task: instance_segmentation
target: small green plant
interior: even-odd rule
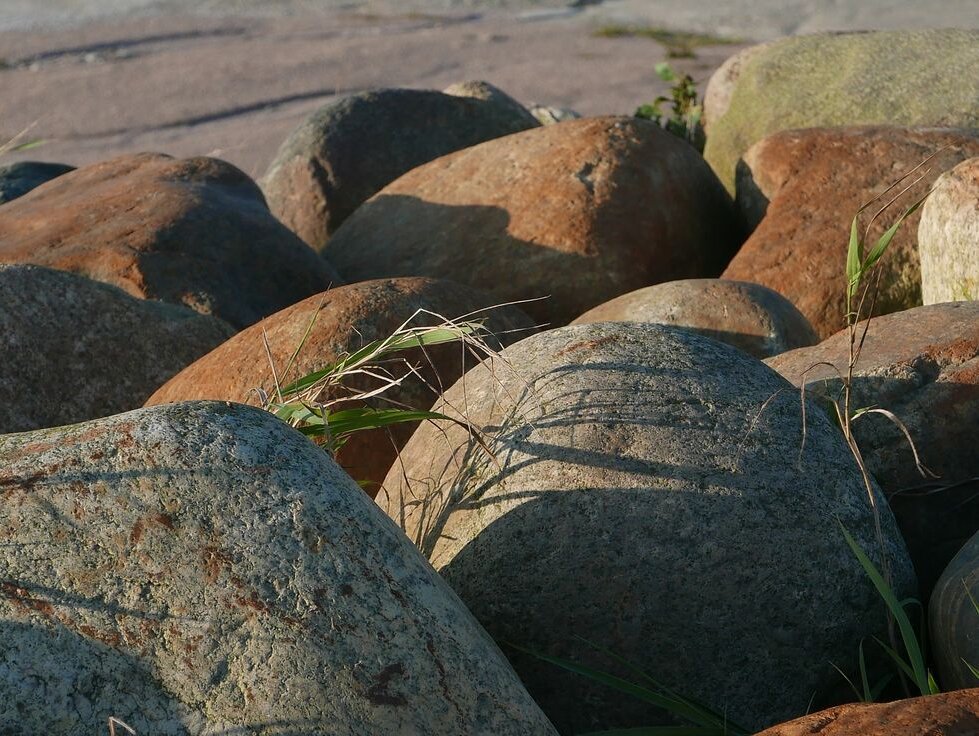
[[[698,94],[695,82],[688,73],[679,78],[668,63],[662,62],[655,66],[655,72],[663,81],[672,82],[670,97],[660,95],[652,102],[640,106],[633,114],[637,117],[650,120],[663,127],[669,132],[686,141],[702,152],[704,144],[703,130],[701,125],[702,107],[698,102]],[[664,113],[663,103],[670,103],[669,114]]]
[[[352,353],[344,354],[336,361],[282,386],[267,343],[266,350],[272,371],[274,386],[273,395],[258,389],[263,408],[310,437],[333,457],[354,433],[403,423],[437,419],[460,422],[441,413],[397,405],[380,407],[371,404],[378,401],[393,403],[384,394],[410,377],[424,381],[419,365],[406,360],[405,352],[450,343],[459,343],[476,354],[478,358],[496,355],[482,338],[486,331],[481,321],[448,320],[425,310],[419,310],[387,337],[367,344]],[[294,366],[315,322],[316,309],[303,337],[280,375],[287,376]],[[422,314],[438,317],[441,321],[433,326],[412,325]],[[355,377],[371,385],[366,388],[351,388],[350,379]],[[430,386],[435,396],[440,392],[434,387]]]

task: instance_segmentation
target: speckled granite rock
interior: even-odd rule
[[[572,324],[612,321],[645,322],[671,325],[684,328],[731,345],[759,358],[769,357],[796,348],[816,344],[818,338],[806,319],[786,298],[766,287],[749,282],[718,279],[690,279],[662,283],[623,295],[590,310],[575,320]]]
[[[482,628],[399,531],[327,456],[301,435],[262,410],[219,402],[194,402],[136,411],[80,425],[0,437],[0,540],[0,628],[4,635],[4,665],[0,670],[0,726],[20,732],[58,734],[104,733],[109,714],[125,720],[140,734],[222,733],[371,735],[376,734],[554,734]]]
[[[503,109],[509,110],[513,115],[515,120],[523,117],[528,128],[537,127],[540,123],[528,109],[519,102],[499,88],[484,80],[470,80],[453,84],[443,90],[444,94],[462,97],[468,97],[491,102]]]
[[[931,646],[942,688],[950,689],[964,688],[974,686],[979,682],[968,666],[979,667],[979,614],[972,600],[979,601],[979,534],[975,534],[959,551],[947,566],[936,584],[930,600],[928,620]]]
[[[138,299],[115,287],[71,273],[29,265],[0,265],[0,434],[73,423],[140,407],[149,395],[180,370],[232,336],[235,330],[222,321],[177,305]]]
[[[354,95],[321,108],[300,125],[282,145],[260,183],[274,214],[314,249],[321,250],[337,228],[361,204],[386,185],[408,171],[441,156],[493,139],[537,126],[537,122],[524,110],[515,111],[510,104],[425,90],[383,89]]]
[[[964,161],[937,179],[931,194],[923,206],[918,229],[918,248],[921,270],[922,295],[925,305],[957,300],[979,300],[979,156]]]
[[[677,328],[649,324],[599,323],[552,330],[526,339],[502,351],[511,366],[476,367],[444,395],[448,406],[465,407],[469,421],[487,430],[491,458],[455,426],[420,427],[402,453],[404,466],[390,472],[377,501],[403,527],[496,640],[617,670],[582,638],[628,658],[677,691],[701,699],[750,729],[806,713],[812,694],[839,680],[830,663],[853,667],[860,639],[882,629],[882,602],[844,540],[835,519],[841,520],[871,555],[877,553],[872,516],[859,474],[840,434],[821,411],[811,409],[803,452],[799,396],[773,371],[734,348]],[[563,733],[648,724],[655,718],[630,698],[516,652],[511,659],[531,693]],[[899,594],[913,594],[915,576],[893,519],[881,500],[883,529]]]
[[[323,253],[348,281],[410,275],[449,279],[486,290],[502,302],[549,297],[520,306],[538,322],[556,326],[566,324],[593,306],[640,287],[668,280],[719,276],[742,240],[731,199],[694,149],[652,122],[628,117],[604,117],[571,121],[530,130],[444,156],[404,174],[362,205],[337,231]]]

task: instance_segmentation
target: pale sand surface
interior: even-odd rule
[[[743,43],[698,48],[696,58],[671,62],[703,83],[722,61],[749,41],[818,30],[946,26],[979,27],[979,0],[913,4],[894,0],[843,0],[707,2],[703,0],[581,0],[572,8],[565,0],[349,2],[317,0],[0,0],[0,135],[10,136],[33,123],[29,137],[45,139],[43,146],[3,158],[59,161],[79,165],[128,152],[154,150],[179,156],[216,155],[234,163],[253,176],[261,176],[283,138],[309,113],[340,95],[386,86],[440,89],[466,79],[487,79],[525,103],[536,102],[572,107],[584,114],[627,113],[666,90],[651,68],[666,57],[665,48],[645,38],[598,38],[593,31],[613,22],[712,32]]]

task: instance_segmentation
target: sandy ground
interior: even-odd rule
[[[816,30],[942,26],[979,27],[979,1],[959,0],[916,5],[898,0],[841,0],[708,2],[704,0],[574,0],[572,8],[566,0],[349,2],[325,0],[0,0],[0,134],[8,137],[30,125],[29,137],[45,141],[30,151],[7,155],[4,160],[33,159],[83,164],[127,152],[153,150],[180,156],[214,155],[231,161],[256,178],[262,174],[284,137],[310,112],[342,95],[387,85],[438,89],[465,79],[487,79],[522,101],[573,107],[584,114],[628,113],[666,89],[651,69],[666,56],[666,48],[646,38],[604,38],[595,31],[614,23],[711,32],[741,43],[696,48],[696,57],[671,62],[703,83],[724,59],[750,41]]]

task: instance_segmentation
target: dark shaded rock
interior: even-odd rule
[[[61,175],[72,171],[75,167],[63,164],[31,161],[25,161],[6,165],[0,167],[0,204],[4,204],[21,196],[44,183]]]
[[[297,128],[283,144],[260,183],[274,214],[313,248],[321,250],[337,228],[361,204],[386,185],[413,168],[460,149],[536,126],[537,122],[525,111],[492,99],[480,99],[424,90],[386,89],[354,95],[319,109]]]
[[[75,274],[29,265],[0,265],[0,353],[3,357],[3,369],[0,375],[0,434],[67,424],[138,408],[152,392],[180,370],[233,335],[235,331],[223,321],[180,306],[134,298],[119,289]]]
[[[822,694],[839,679],[832,666],[855,667],[858,643],[884,626],[882,602],[842,536],[836,518],[879,560],[873,519],[859,473],[840,434],[820,411],[811,410],[804,449],[799,398],[777,374],[738,350],[684,330],[652,324],[602,323],[570,326],[532,336],[504,350],[509,365],[480,366],[446,392],[444,410],[465,405],[469,422],[485,429],[491,457],[457,426],[421,426],[402,452],[403,467],[392,469],[376,501],[402,526],[496,640],[618,672],[623,668],[595,651],[585,640],[626,658],[675,691],[701,700],[749,729],[804,714],[815,691]],[[630,697],[516,651],[510,658],[530,692],[563,733],[648,725],[658,718]],[[902,596],[915,590],[911,563],[890,513],[881,499],[883,532],[895,584]]]
[[[274,397],[275,387],[266,347],[266,339],[281,386],[325,366],[371,342],[389,337],[421,308],[454,320],[467,314],[469,319],[486,318],[485,327],[499,337],[487,339],[494,350],[527,336],[533,329],[532,321],[514,305],[477,313],[494,302],[489,296],[455,283],[423,278],[404,278],[354,283],[307,299],[248,328],[171,379],[148,400],[147,405],[194,399],[217,399],[259,404],[257,388]],[[457,343],[404,352],[405,359],[418,367],[418,377],[412,376],[384,394],[390,401],[427,411],[436,400],[439,387],[449,387],[479,360]],[[417,425],[404,423],[385,430],[363,431],[351,437],[337,455],[337,461],[356,480],[370,482],[366,488],[372,497]],[[378,387],[380,381],[355,377],[347,383],[365,390]],[[436,324],[440,319],[423,313],[411,323],[418,326]],[[303,345],[288,375],[282,373],[299,345]],[[391,370],[400,375],[406,367],[392,364]],[[378,406],[392,406],[382,401]]]
[[[0,209],[0,263],[30,263],[77,273],[118,286],[133,296],[184,305],[218,317],[239,329],[339,281],[333,269],[271,215],[258,188],[246,175],[226,162],[203,157],[180,160],[157,154],[137,154],[89,166],[58,177]]]
[[[693,148],[649,121],[622,117],[604,117],[549,125],[452,154],[415,169],[383,189],[350,217],[331,239],[325,253],[347,280],[416,275],[449,279],[487,290],[502,302],[550,296],[521,306],[540,323],[564,325],[593,306],[652,283],[690,277],[717,277],[741,242],[731,202],[718,181]]]
[[[877,407],[890,411],[907,427],[924,465],[938,475],[938,479],[923,478],[916,467],[913,453],[902,431],[883,415],[866,414],[853,425],[865,461],[889,499],[916,568],[924,601],[949,561],[969,538],[979,531],[979,458],[976,448],[976,434],[979,423],[979,302],[961,302],[922,307],[873,319],[854,373],[852,408]],[[837,371],[845,376],[849,355],[849,338],[844,330],[816,346],[792,351],[765,361],[797,387],[805,380],[807,393],[838,396],[841,386]]]

